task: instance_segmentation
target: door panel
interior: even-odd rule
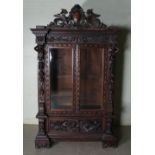
[[[90,109],[100,109],[103,103],[103,68],[104,52],[102,48],[80,48],[80,91],[79,102],[81,111],[83,109],[89,110]]]
[[[72,48],[51,48],[50,51],[50,76],[51,94],[51,108],[54,109],[71,109],[72,107],[73,94],[72,91],[73,87],[73,83],[72,78],[73,80],[72,73]]]

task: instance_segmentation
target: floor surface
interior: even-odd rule
[[[48,149],[36,149],[34,145],[34,141],[37,131],[37,125],[24,125],[23,138],[23,155],[130,155],[131,153],[131,129],[129,126],[123,127],[121,129],[121,134],[118,146],[117,148],[109,148],[103,149],[102,147],[102,143],[100,142],[59,142],[55,144],[55,145]]]

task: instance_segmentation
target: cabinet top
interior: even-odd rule
[[[70,10],[69,14],[66,9],[62,9],[60,13],[55,15],[55,19],[46,26],[36,26],[36,28],[32,28],[31,30],[36,37],[36,43],[41,45],[47,43],[93,43],[102,44],[112,44],[116,43],[117,33],[114,33],[118,31],[117,27],[108,26],[101,22],[99,18],[100,15],[94,13],[92,9],[88,9],[85,13],[84,11],[80,5],[76,5]]]
[[[36,28],[34,28],[30,29],[34,32],[37,31],[42,31],[46,32],[50,30],[69,31],[85,30],[102,31],[108,31],[106,30],[114,31],[117,29],[113,27],[109,27],[100,21],[99,17],[101,16],[93,12],[93,9],[88,9],[85,13],[84,11],[80,5],[76,4],[76,5],[72,7],[72,8],[69,13],[66,9],[61,9],[61,12],[53,16],[55,17],[53,21],[52,21],[46,26],[36,26]]]

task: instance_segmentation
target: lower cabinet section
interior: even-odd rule
[[[53,120],[49,120],[49,124],[48,124],[49,126],[48,127],[49,133],[58,132],[66,133],[70,132],[72,133],[76,132],[83,133],[91,133],[102,132],[103,130],[102,120],[98,119],[83,119],[85,120],[78,119],[80,120],[74,119],[55,119]]]
[[[110,133],[111,126],[110,122],[104,123],[106,122],[104,118],[98,118],[84,117],[86,118],[80,117],[74,117],[70,118],[64,117],[52,117],[45,119],[46,121],[46,129],[43,135],[40,129],[37,136],[36,135],[35,145],[37,148],[48,147],[52,146],[55,142],[62,141],[102,141],[103,147],[113,147],[117,146],[117,140],[115,136],[114,137],[111,131]]]

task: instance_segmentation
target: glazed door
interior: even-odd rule
[[[71,47],[51,47],[53,48],[49,48],[49,55],[50,63],[49,61],[50,67],[50,92],[51,92],[50,96],[51,106],[51,110],[72,110],[73,108],[73,67],[73,48]]]
[[[80,52],[80,81],[80,89],[79,102],[79,106],[80,110],[100,110],[102,107],[103,109],[104,99],[103,95],[104,91],[104,74],[103,76],[104,70],[104,50],[103,48],[93,47],[81,47],[79,48]]]
[[[69,110],[73,111],[86,110],[100,110],[104,108],[105,99],[104,92],[104,61],[105,55],[104,57],[105,50],[101,47],[96,47],[82,46],[76,45],[75,48],[71,46],[69,47],[56,47],[54,46],[49,48],[49,74],[50,81],[49,79],[50,91],[50,109],[53,111],[57,110],[60,111],[65,110],[65,111]],[[48,104],[48,99],[47,102]]]

